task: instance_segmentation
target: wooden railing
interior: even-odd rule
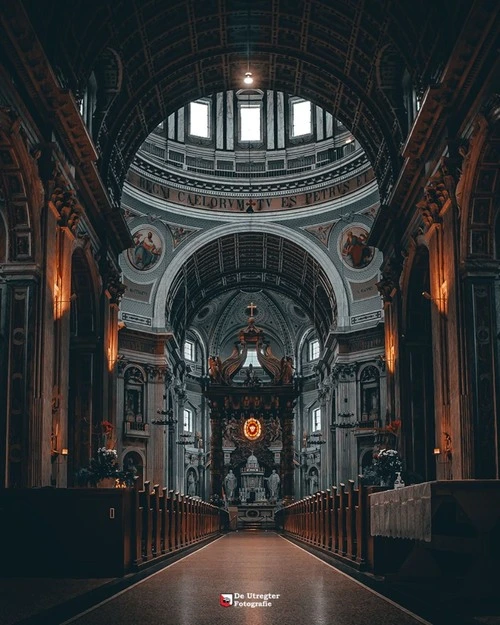
[[[132,563],[137,567],[158,557],[193,545],[203,540],[219,533],[228,528],[228,513],[224,510],[205,502],[171,490],[167,492],[167,488],[160,488],[156,484],[152,490],[150,482],[144,482],[144,490],[134,489],[134,496],[132,532]]]
[[[341,484],[315,494],[293,503],[276,512],[277,526],[286,534],[347,561],[356,568],[373,569],[374,539],[370,536],[369,521],[369,505],[368,494],[385,489],[380,487],[368,487],[361,485],[356,489],[354,480],[349,480],[347,485]]]

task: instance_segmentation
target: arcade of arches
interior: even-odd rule
[[[491,0],[455,0],[384,3],[329,1],[101,2],[93,13],[82,0],[5,0],[0,11],[0,478],[2,489],[74,487],[101,447],[116,448],[118,465],[159,487],[225,505],[272,510],[368,472],[379,449],[396,449],[407,485],[442,480],[499,480],[500,451],[500,176],[499,7]],[[242,83],[249,71],[254,84]]]

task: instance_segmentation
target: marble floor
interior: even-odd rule
[[[0,577],[0,625],[118,624],[123,625],[210,625],[214,623],[254,625],[327,625],[367,624],[402,625],[429,623],[433,625],[500,625],[500,601],[470,601],[439,592],[435,584],[395,581],[389,584],[367,573],[357,572],[336,560],[300,543],[297,545],[273,532],[234,532],[213,540],[204,546],[195,546],[171,555],[168,562],[158,562],[142,571],[111,579]],[[228,595],[227,602],[234,605],[221,606],[221,595]]]
[[[246,533],[242,532],[228,534],[161,570],[85,612],[64,622],[80,625],[108,625],[115,622],[124,625],[209,625],[213,624],[278,625],[312,624],[319,625],[413,625],[431,623],[402,608],[273,532]],[[223,607],[220,602],[231,604]]]

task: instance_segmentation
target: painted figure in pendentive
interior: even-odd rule
[[[161,255],[162,250],[160,246],[157,246],[153,239],[153,234],[150,230],[147,235],[143,239],[141,235],[141,231],[134,234],[134,240],[135,246],[133,254],[134,264],[136,268],[144,270],[153,266],[157,261]]]
[[[345,241],[342,247],[342,254],[354,268],[362,268],[367,266],[372,259],[373,255],[373,250],[366,244],[367,238],[367,234],[359,229],[359,233],[354,233],[351,229],[347,233]]]

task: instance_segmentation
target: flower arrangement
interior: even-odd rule
[[[401,426],[401,422],[398,418],[387,425],[386,429],[390,432],[396,435],[397,435]]]
[[[114,445],[113,444],[113,440],[112,438],[114,427],[112,423],[106,420],[105,420],[95,425],[95,433],[99,440],[101,448],[105,448],[112,449]]]
[[[393,449],[381,449],[373,456],[372,464],[365,469],[362,478],[364,484],[369,485],[377,485],[393,487],[398,472],[402,472],[402,463],[397,451]]]
[[[133,486],[135,479],[136,471],[132,468],[119,469],[117,450],[113,449],[109,449],[105,447],[100,447],[97,451],[96,456],[91,459],[88,467],[80,469],[76,475],[76,479],[79,486],[97,486],[101,480],[108,478],[114,479],[116,485],[123,486]]]

